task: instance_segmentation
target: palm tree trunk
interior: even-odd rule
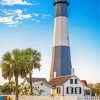
[[[31,70],[29,74],[30,80],[30,84],[31,92],[31,96],[33,94],[32,87],[32,72]]]
[[[16,73],[15,77],[16,87],[16,96],[15,100],[18,100],[18,75]]]
[[[10,90],[12,88],[11,85],[11,78],[9,76],[8,81],[9,79],[9,84]]]

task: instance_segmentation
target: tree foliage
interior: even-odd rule
[[[97,96],[100,96],[100,83],[97,83],[95,86],[94,91]]]
[[[1,92],[6,95],[11,95],[13,93],[14,94],[15,93],[15,89],[14,82],[12,80],[11,82],[5,83],[4,86],[1,87]]]
[[[30,78],[30,82],[31,92],[32,94],[32,69],[35,68],[33,69],[37,68],[40,69],[40,64],[41,56],[40,52],[39,52],[36,50],[34,50],[30,48],[23,50],[15,49],[10,52],[7,52],[3,55],[1,63],[2,75],[4,78],[5,79],[9,79],[7,80],[11,81],[11,79],[14,75],[15,79],[16,85],[16,100],[18,100],[18,79],[19,77],[24,78],[29,74]],[[10,88],[6,89],[9,90],[9,89]]]
[[[30,86],[28,87],[23,87],[19,89],[19,93],[22,95],[28,95],[39,96],[45,91],[40,89],[37,87],[32,87],[32,91],[33,91],[31,95],[31,87]]]
[[[25,49],[25,54],[28,56],[29,60],[28,64],[29,72],[30,83],[31,95],[33,94],[32,85],[32,70],[35,69],[39,69],[40,71],[41,64],[40,66],[41,57],[41,53],[36,50],[30,49],[32,48],[29,48]]]

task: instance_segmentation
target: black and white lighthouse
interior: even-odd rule
[[[68,28],[68,13],[67,9],[69,4],[68,0],[55,0],[54,4],[55,8],[55,18],[54,27],[53,40],[52,55],[52,62],[51,66],[50,79],[54,78],[55,77],[63,76],[67,75],[71,75],[72,68],[71,64],[70,49],[69,35]]]

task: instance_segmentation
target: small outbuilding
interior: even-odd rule
[[[42,90],[44,92],[40,94],[42,95],[40,96],[51,96],[51,92],[52,88],[51,85],[49,85],[46,79],[47,78],[32,78],[32,83],[33,87],[34,87],[39,90]],[[27,77],[24,81],[22,86],[27,87],[31,86],[30,85],[30,79],[28,78]],[[36,94],[37,96],[37,93]]]

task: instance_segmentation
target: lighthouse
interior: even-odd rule
[[[51,71],[50,72],[50,79],[61,76],[71,75],[72,67],[71,63],[70,50],[69,34],[68,29],[68,12],[67,7],[68,9],[69,4],[68,0],[55,0],[54,2],[55,12],[54,27],[53,40],[52,55]]]

